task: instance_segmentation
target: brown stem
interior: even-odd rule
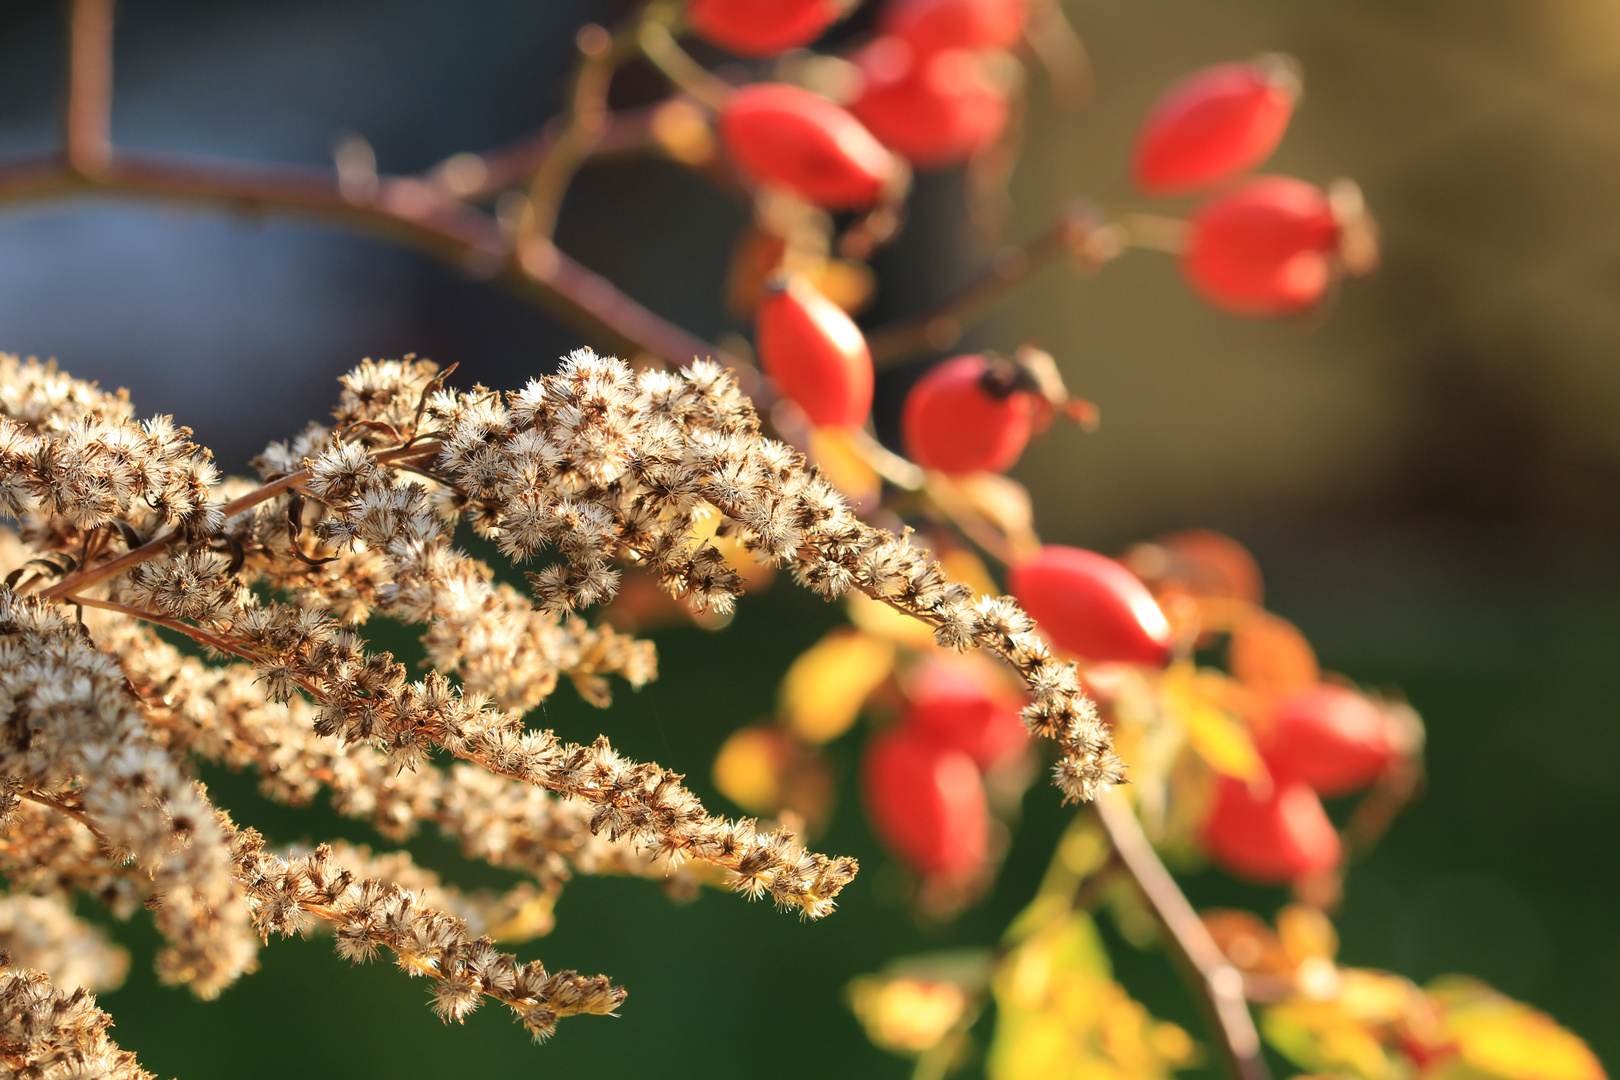
[[[672,85],[709,109],[719,112],[732,91],[732,86],[706,69],[689,55],[677,42],[665,18],[649,17],[639,27],[639,42],[642,53]]]
[[[86,566],[40,594],[47,598],[72,598],[81,603],[92,603],[78,594],[135,566],[157,556],[183,537],[180,532],[172,532],[155,538],[117,558],[92,568]],[[222,516],[226,520],[298,486],[311,478],[307,469],[278,478],[222,506]],[[441,450],[439,442],[424,442],[381,452],[374,456],[378,463],[393,463],[434,456]]]
[[[72,806],[59,798],[35,791],[21,792],[21,797],[45,806],[75,820],[85,827],[105,849],[112,849],[114,846],[108,838],[82,810]]]
[[[1234,1080],[1269,1080],[1269,1071],[1245,997],[1243,976],[1226,958],[1150,844],[1130,807],[1118,792],[1106,792],[1095,801],[1095,812],[1125,871],[1131,876],[1165,934],[1170,946],[1187,971],[1189,983],[1207,1015],[1222,1058]]]
[[[114,0],[69,0],[67,7],[68,36],[67,89],[63,120],[63,147],[68,168],[83,176],[94,176],[106,168],[113,156],[110,135],[112,90],[112,64]]]
[[[1061,215],[1050,227],[1028,242],[1002,249],[981,274],[930,312],[891,323],[868,334],[868,341],[874,361],[880,364],[902,360],[927,351],[948,349],[959,341],[966,326],[1045,267],[1065,257],[1075,257],[1095,267],[1119,254],[1118,229],[1102,224],[1092,210],[1078,206]]]
[[[520,240],[526,241],[535,237],[552,238],[560,206],[574,175],[589,157],[609,128],[608,94],[616,70],[638,50],[639,15],[626,28],[610,35],[602,26],[590,22],[575,34],[581,60],[574,81],[567,121],[537,163],[530,183],[528,208]]]
[[[254,654],[227,640],[185,622],[118,602],[94,598],[78,597],[74,602],[82,605],[118,613],[175,631],[207,647],[251,661],[257,660]]]

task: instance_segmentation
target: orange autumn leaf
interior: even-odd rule
[[[1229,664],[1233,676],[1262,697],[1274,699],[1292,692],[1309,688],[1320,681],[1320,670],[1314,652],[1302,633],[1290,621],[1256,609],[1234,628],[1229,645]]]

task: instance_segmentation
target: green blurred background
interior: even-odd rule
[[[1073,388],[1102,405],[1101,432],[1055,431],[1021,463],[1045,537],[1109,551],[1181,526],[1219,527],[1252,546],[1267,574],[1268,605],[1301,625],[1331,670],[1404,693],[1429,721],[1431,785],[1378,851],[1351,874],[1341,921],[1345,960],[1422,977],[1466,970],[1546,1009],[1620,1063],[1620,876],[1612,848],[1620,831],[1620,576],[1613,557],[1620,515],[1620,206],[1620,9],[1590,0],[1182,0],[1065,0],[1095,59],[1097,94],[1081,114],[1049,105],[1036,79],[1026,156],[1013,181],[1014,236],[1029,235],[1076,195],[1132,206],[1121,179],[1132,126],[1159,89],[1191,67],[1281,49],[1303,61],[1306,101],[1272,168],[1313,179],[1356,177],[1385,228],[1386,266],[1313,325],[1246,323],[1207,311],[1186,293],[1170,259],[1135,253],[1091,280],[1057,268],[973,333],[967,345],[1005,349],[1032,338],[1053,350]],[[920,927],[896,898],[895,874],[847,797],[820,848],[860,856],[865,868],[834,917],[812,925],[721,894],[678,908],[646,882],[582,879],[564,893],[556,932],[522,950],[552,966],[607,972],[632,991],[621,1020],[575,1018],[540,1049],[497,1008],[447,1029],[428,1012],[424,987],[381,964],[351,970],[320,939],[271,945],[260,972],[207,1005],[154,982],[147,922],[121,930],[137,955],[127,986],[103,997],[120,1040],[161,1076],[632,1075],[905,1077],[909,1065],[869,1047],[841,999],[848,978],[916,950],[990,941],[1030,896],[1066,814],[1038,784],[994,894],[949,927]],[[88,202],[0,212],[0,349],[58,356],[73,373],[132,388],[140,409],[172,411],[237,470],[257,448],[326,410],[337,375],[361,356],[416,352],[464,365],[458,378],[510,387],[585,341],[501,293],[414,255],[301,225]],[[520,135],[555,110],[578,22],[611,19],[620,6],[583,0],[217,3],[130,0],[121,7],[115,136],[130,145],[321,163],[340,133],[365,133],[386,171],[408,171]],[[707,768],[727,731],[770,712],[780,671],[838,615],[785,582],[747,602],[728,628],[661,633],[661,680],[600,714],[561,691],[542,720],[572,739],[606,731],[627,753],[678,768],[717,807]],[[729,329],[718,288],[742,211],[667,165],[592,169],[566,203],[560,243],[670,317],[711,338]],[[924,177],[908,234],[884,259],[874,322],[922,310],[967,276],[989,249],[964,221],[957,176]],[[51,144],[60,41],[55,5],[11,4],[0,15],[0,153],[25,153]],[[277,841],[372,836],[323,810],[290,811],[261,802],[246,778],[207,774],[222,802]],[[1119,945],[1121,976],[1159,1013],[1202,1031],[1163,957]],[[1196,904],[1245,904],[1269,915],[1285,898],[1207,873],[1186,881]],[[499,880],[425,840],[412,850],[473,883]],[[916,369],[881,384],[882,429]],[[846,779],[857,757],[858,733],[831,748]]]

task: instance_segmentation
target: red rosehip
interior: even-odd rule
[[[1234,191],[1207,202],[1194,213],[1181,266],[1193,289],[1215,307],[1244,316],[1271,317],[1304,312],[1322,297],[1333,278],[1340,229],[1325,191],[1300,179],[1270,176],[1252,179]]]
[[[697,36],[736,55],[754,58],[768,57],[815,41],[842,13],[845,5],[829,0],[688,0],[686,12],[690,27]]]
[[[1048,545],[1030,559],[1012,566],[1008,582],[1011,592],[1053,643],[1065,650],[1094,660],[1159,665],[1168,660],[1172,629],[1144,584],[1119,562],[1094,552],[1066,546]]]
[[[1005,128],[1010,112],[1006,90],[993,77],[986,55],[958,48],[923,53],[901,38],[889,36],[878,39],[851,57],[862,77],[862,88],[849,109],[884,144],[920,168],[937,168],[965,161],[992,144]]]
[[[874,736],[867,746],[863,770],[863,786],[869,819],[882,842],[925,879],[963,880],[970,877],[985,864],[988,849],[989,815],[985,792],[977,767],[968,755],[905,729],[892,729]]]
[[[981,770],[1016,757],[1029,746],[1030,738],[1020,716],[1023,700],[1008,691],[998,692],[961,665],[933,660],[914,674],[902,726],[929,740],[967,753]]]
[[[719,116],[718,130],[729,157],[743,175],[760,184],[787,188],[807,201],[830,210],[863,209],[876,204],[896,169],[892,156],[853,115],[839,105],[795,85],[763,83],[743,87],[730,94]]]
[[[1257,167],[1274,151],[1285,131],[1298,96],[1298,78],[1288,63],[1277,58],[1266,58],[1256,62],[1223,64],[1196,71],[1173,85],[1151,108],[1139,133],[1133,154],[1133,178],[1137,187],[1148,194],[1163,196],[1184,194]]]
[[[871,408],[874,380],[873,364],[864,336],[847,314],[803,279],[778,276],[767,283],[767,292],[756,311],[756,346],[761,366],[783,394],[797,403],[818,427],[859,428]]]
[[[984,356],[967,355],[950,359],[930,370],[910,391],[903,408],[901,422],[904,445],[909,456],[920,465],[952,474],[1005,470],[1015,463],[1029,441],[1038,401],[1032,393],[1006,385]]]
[[[1028,0],[895,0],[884,9],[879,25],[884,32],[904,38],[914,49],[924,53],[944,49],[1008,49],[1018,44],[1028,12]]]
[[[1222,775],[1202,833],[1203,845],[1213,861],[1236,876],[1261,883],[1282,883],[1331,868],[1339,864],[1343,852],[1340,839],[1315,792],[1302,781],[1279,778],[1267,793],[1259,796],[1242,780]]]
[[[1397,755],[1391,739],[1391,723],[1386,713],[1364,695],[1337,685],[1321,684],[1282,700],[1260,747],[1268,760],[1283,772],[1306,783],[1323,796],[1337,797],[1371,785],[1393,762]]]

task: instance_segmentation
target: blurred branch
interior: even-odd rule
[[[1094,802],[1095,812],[1122,865],[1137,886],[1166,935],[1172,949],[1187,970],[1190,985],[1208,1017],[1223,1060],[1233,1080],[1269,1080],[1269,1072],[1244,993],[1243,975],[1228,961],[1152,847],[1131,808],[1117,792],[1106,792]]]
[[[1064,213],[1043,232],[1025,244],[1005,247],[975,279],[929,313],[894,322],[869,333],[868,341],[875,363],[892,363],[932,350],[947,350],[959,341],[966,326],[1047,266],[1068,256],[1093,269],[1119,254],[1122,239],[1118,227],[1104,223],[1092,209],[1080,205]]]
[[[639,36],[640,48],[649,61],[677,88],[708,108],[717,111],[723,107],[733,88],[722,79],[708,71],[680,46],[670,29],[667,20],[649,18],[641,24]]]
[[[536,164],[529,189],[529,198],[521,239],[552,238],[560,206],[572,179],[607,132],[610,119],[607,97],[617,69],[638,50],[642,16],[637,15],[627,26],[612,34],[596,23],[588,23],[575,34],[580,61],[573,83],[567,120]]]
[[[70,0],[67,6],[68,46],[66,93],[63,121],[63,144],[68,167],[81,175],[92,176],[106,168],[111,158],[110,125],[111,121],[114,0]]]

